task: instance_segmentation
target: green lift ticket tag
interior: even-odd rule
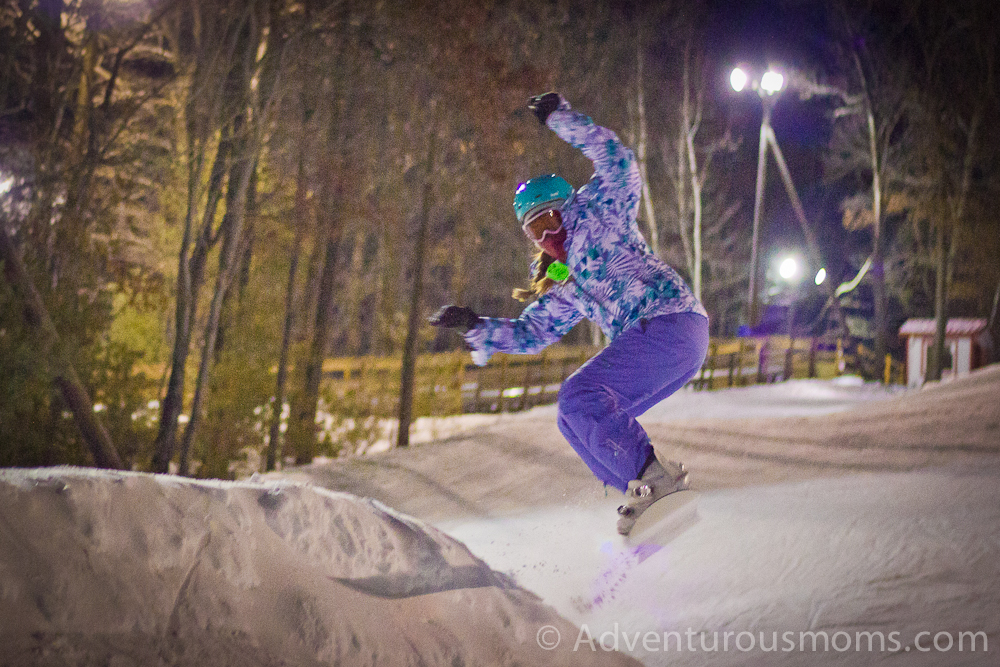
[[[547,267],[546,274],[548,278],[557,282],[564,282],[569,276],[569,270],[567,265],[559,261],[554,261]]]

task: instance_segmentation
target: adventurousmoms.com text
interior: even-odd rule
[[[899,631],[884,632],[880,631],[787,631],[783,632],[719,631],[706,632],[697,630],[656,632],[652,631],[631,633],[621,630],[618,623],[610,630],[594,634],[586,624],[581,626],[571,650],[646,652],[766,652],[882,652],[895,653],[912,651],[945,653],[954,651],[976,653],[989,651],[987,634],[983,631],[920,631],[907,638]],[[554,626],[543,626],[537,633],[538,646],[546,650],[553,650],[563,642],[559,632]]]

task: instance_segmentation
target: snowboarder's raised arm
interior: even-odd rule
[[[535,354],[558,340],[572,329],[584,317],[572,302],[556,289],[548,292],[524,309],[517,319],[481,317],[477,324],[464,335],[465,341],[473,351],[473,360],[477,365],[484,366],[491,355],[497,352],[516,354]]]
[[[570,108],[570,104],[558,93],[548,93],[531,100],[528,105],[541,119],[545,113],[544,123],[566,142],[578,149],[594,163],[595,175],[602,183],[603,189],[619,206],[619,213],[630,219],[634,218],[637,212],[641,190],[641,178],[634,152],[623,144],[615,132],[609,129],[595,124],[591,118]]]

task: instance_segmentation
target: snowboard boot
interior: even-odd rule
[[[657,500],[669,494],[689,488],[688,472],[682,463],[668,461],[664,467],[654,456],[642,473],[640,478],[629,482],[625,493],[626,503],[618,508],[619,519],[617,524],[618,534],[628,535],[640,515]]]

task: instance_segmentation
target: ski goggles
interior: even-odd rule
[[[563,223],[561,215],[558,209],[550,208],[542,211],[536,215],[526,219],[522,226],[524,232],[528,238],[535,242],[540,243],[544,241],[547,236],[558,234],[563,228]]]

